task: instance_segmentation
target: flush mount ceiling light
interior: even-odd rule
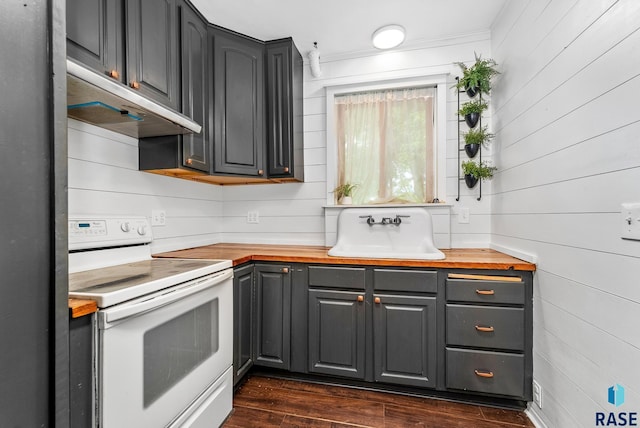
[[[399,45],[404,41],[405,37],[405,31],[403,27],[399,25],[388,25],[378,29],[373,33],[372,38],[372,42],[374,46],[379,49],[389,49],[395,47]]]

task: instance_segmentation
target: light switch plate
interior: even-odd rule
[[[621,212],[622,232],[622,238],[632,240],[640,240],[640,203],[623,203]]]

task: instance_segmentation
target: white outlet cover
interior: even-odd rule
[[[257,211],[248,211],[247,214],[247,223],[250,223],[255,224],[259,223],[259,212]]]
[[[458,218],[458,222],[462,224],[465,224],[470,223],[470,209],[467,207],[461,207],[459,211]]]
[[[165,226],[166,224],[166,212],[163,210],[152,210],[151,217],[151,225],[154,226]]]
[[[542,398],[542,388],[538,382],[534,380],[533,383],[533,400],[536,405],[541,409],[542,409],[542,403],[543,405]]]

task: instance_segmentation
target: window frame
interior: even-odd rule
[[[434,165],[436,170],[435,175],[435,193],[437,198],[444,200],[446,196],[446,175],[447,109],[448,75],[444,74],[410,78],[374,81],[332,86],[326,86],[326,120],[327,162],[326,166],[327,206],[335,206],[333,191],[337,184],[338,176],[338,154],[335,112],[334,108],[336,96],[350,93],[391,89],[400,89],[416,87],[434,87],[436,90],[434,114],[436,119],[435,152]]]

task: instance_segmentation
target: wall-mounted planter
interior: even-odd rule
[[[474,158],[477,154],[481,145],[473,143],[471,144],[466,144],[464,148],[466,153],[469,158]]]
[[[475,128],[478,123],[480,117],[480,113],[474,113],[471,113],[464,116],[466,124],[471,128]]]
[[[471,87],[465,86],[465,91],[468,97],[470,98],[474,98],[477,94],[479,92],[476,87]]]
[[[470,174],[465,174],[464,178],[465,180],[465,182],[468,188],[472,188],[475,187],[478,181],[478,178]]]

